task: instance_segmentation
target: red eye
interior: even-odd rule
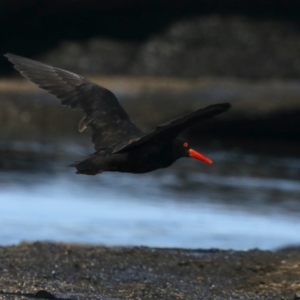
[[[184,142],[183,145],[186,149],[189,145],[187,142]]]

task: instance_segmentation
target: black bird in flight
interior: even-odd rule
[[[92,130],[92,139],[96,152],[84,160],[73,165],[77,170],[77,174],[84,174],[93,175],[105,171],[114,171],[136,173],[143,173],[170,166],[178,159],[182,157],[192,157],[210,164],[213,163],[210,159],[190,148],[189,143],[179,138],[178,135],[184,130],[204,120],[226,111],[230,108],[230,103],[215,104],[180,117],[160,125],[153,131],[149,133],[142,132],[133,122],[121,106],[112,92],[74,73],[47,65],[43,63],[11,54],[5,54],[7,58],[22,75],[60,100],[62,105],[66,105],[72,108],[81,108],[86,115],[79,124],[79,132],[84,131],[89,125]]]

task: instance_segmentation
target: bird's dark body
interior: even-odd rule
[[[182,157],[193,157],[211,164],[212,161],[189,147],[188,143],[179,139],[178,135],[184,130],[195,125],[204,120],[226,111],[230,108],[230,104],[224,103],[212,105],[183,116],[160,125],[153,131],[149,133],[144,133],[133,123],[112,92],[74,73],[47,65],[33,60],[11,54],[7,54],[6,56],[14,65],[17,70],[25,77],[60,100],[62,105],[82,109],[85,115],[79,124],[79,132],[83,131],[89,126],[92,130],[92,140],[96,151],[86,159],[73,165],[79,174],[95,175],[104,171],[112,171],[136,173],[146,173],[161,168],[166,168]]]
[[[168,167],[181,157],[181,152],[178,146],[178,154],[174,153],[173,142],[166,145],[165,144],[145,146],[142,146],[129,152],[121,153],[112,153],[112,149],[103,149],[93,154],[85,160],[74,165],[78,169],[77,174],[84,174],[93,175],[103,171],[112,171],[138,173],[145,173],[153,171],[160,168],[164,168]],[[182,141],[175,141],[180,145]]]

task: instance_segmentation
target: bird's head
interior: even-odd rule
[[[193,149],[191,149],[189,144],[187,141],[179,139],[175,139],[177,140],[174,140],[173,149],[175,155],[179,157],[177,158],[184,157],[191,157],[200,160],[209,164],[213,164],[212,160],[202,154],[198,152]]]

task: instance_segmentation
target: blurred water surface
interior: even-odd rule
[[[145,174],[102,173],[96,176],[80,176],[75,174],[73,169],[65,166],[73,162],[74,152],[88,152],[77,145],[69,145],[65,151],[74,150],[68,158],[51,160],[47,157],[37,160],[27,160],[27,164],[14,168],[10,166],[0,168],[0,245],[13,244],[22,241],[46,240],[114,245],[139,245],[165,247],[242,249],[257,247],[264,249],[271,249],[300,243],[300,179],[299,175],[300,158],[254,153],[241,150],[212,146],[196,147],[214,160],[214,165],[207,165],[192,159],[181,159],[169,168]],[[33,153],[36,146],[31,146]],[[11,158],[13,166],[15,161]]]
[[[174,117],[217,102],[231,101],[233,109],[198,128],[189,138],[202,142],[199,146],[190,143],[196,149],[213,159],[214,165],[208,165],[192,159],[181,159],[169,168],[145,174],[102,173],[96,176],[75,175],[75,170],[66,166],[93,152],[89,130],[81,136],[76,129],[83,112],[62,107],[55,98],[30,86],[24,81],[0,81],[0,244],[5,245],[24,241],[46,240],[114,245],[140,245],[166,247],[243,249],[257,247],[264,249],[271,249],[300,243],[300,157],[298,115],[293,112],[299,112],[299,83],[288,84],[271,83],[265,85],[225,81],[180,81],[173,79],[121,79],[103,78],[98,82],[113,90],[129,113],[141,128],[152,130],[158,124]],[[279,118],[267,119],[276,112]],[[245,147],[240,137],[248,139]],[[282,137],[290,142],[278,142]],[[294,114],[284,114],[287,109]]]

